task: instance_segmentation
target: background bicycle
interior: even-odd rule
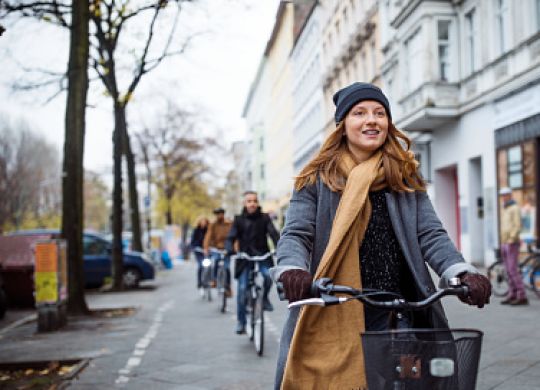
[[[212,258],[214,270],[213,271],[213,276],[215,277],[218,299],[219,309],[222,313],[226,313],[227,299],[231,296],[230,281],[230,273],[228,265],[226,263],[228,260],[226,256],[227,252],[224,250],[220,250],[216,248],[210,248],[210,257]]]
[[[533,291],[540,298],[540,250],[528,244],[527,249],[527,256],[519,262],[519,270],[526,288]],[[488,267],[487,271],[487,275],[493,287],[493,293],[497,296],[506,296],[509,289],[508,282],[508,278],[505,267],[500,255],[500,251],[497,249],[497,261]]]
[[[327,306],[345,303],[352,300],[359,300],[372,307],[393,311],[392,329],[388,331],[367,331],[361,334],[366,367],[367,383],[369,390],[475,390],[483,333],[474,329],[402,329],[398,324],[403,313],[412,310],[420,310],[433,304],[444,296],[451,295],[467,296],[469,288],[460,285],[460,280],[456,278],[451,281],[450,287],[438,291],[424,300],[410,303],[395,293],[372,290],[357,290],[347,286],[333,285],[331,279],[321,279],[314,282],[314,289],[318,290],[322,297],[302,300],[289,304],[289,308],[310,305]]]
[[[264,349],[264,278],[260,270],[259,263],[268,260],[275,254],[271,251],[259,256],[251,256],[242,252],[234,256],[254,263],[254,266],[249,272],[247,287],[245,291],[245,296],[247,323],[246,332],[253,343],[258,356],[262,356]]]

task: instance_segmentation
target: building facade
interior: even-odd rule
[[[266,47],[258,74],[252,86],[244,111],[250,136],[251,150],[255,153],[252,158],[252,176],[254,187],[260,194],[260,198],[263,209],[277,217],[279,226],[283,223],[284,216],[293,187],[293,127],[292,80],[290,56],[293,45],[294,7],[291,2],[281,2],[278,8],[274,26]]]
[[[315,0],[303,3],[308,3],[309,8],[298,15],[297,9],[295,7],[295,37],[294,46],[291,53],[293,92],[293,170],[296,175],[310,160],[320,148],[325,137],[324,128],[325,120],[324,116],[325,106],[321,77],[322,67],[322,42],[321,16],[322,8]]]
[[[380,66],[381,62],[379,33],[378,12],[377,0],[346,0],[342,1],[328,0],[321,0],[320,4],[322,8],[321,16],[322,34],[323,69],[321,74],[325,100],[325,108],[324,117],[326,133],[335,130],[334,117],[335,106],[332,100],[332,96],[336,91],[349,84],[356,81],[369,82],[376,84],[380,84]]]
[[[446,229],[467,260],[478,264],[488,264],[495,259],[494,249],[499,246],[498,211],[501,206],[497,190],[505,186],[511,186],[522,209],[524,225],[523,240],[536,240],[537,224],[536,190],[539,175],[537,162],[540,128],[540,0],[480,0],[446,1],[424,0],[380,0],[381,46],[384,58],[382,70],[382,86],[390,97],[395,123],[418,141],[417,150],[424,176],[429,182],[432,199]]]

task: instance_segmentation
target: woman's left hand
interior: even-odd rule
[[[461,283],[465,285],[469,288],[469,293],[467,297],[458,297],[462,302],[482,308],[485,304],[489,304],[491,293],[492,288],[488,278],[481,274],[471,273],[466,273],[460,276]]]

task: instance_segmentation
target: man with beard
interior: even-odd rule
[[[273,224],[268,214],[262,213],[258,201],[257,193],[253,191],[248,191],[244,193],[243,209],[242,214],[235,216],[235,218],[227,239],[226,246],[227,251],[232,253],[234,242],[237,241],[239,250],[251,256],[257,256],[266,254],[269,250],[267,238],[271,238],[275,247],[279,238],[279,234]],[[253,264],[244,259],[237,259],[235,265],[235,277],[238,281],[237,302],[237,317],[238,321],[236,331],[237,334],[245,333],[246,319],[246,303],[244,298],[249,276],[249,271],[253,268]],[[268,271],[273,265],[273,259],[271,258],[259,264],[259,268],[264,278],[264,310],[272,311],[273,307],[268,298],[268,294],[272,285],[272,281]]]

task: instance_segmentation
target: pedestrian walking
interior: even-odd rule
[[[521,305],[528,305],[528,301],[518,264],[518,258],[520,245],[521,215],[520,209],[517,203],[512,196],[512,189],[508,187],[504,187],[500,189],[499,194],[502,198],[503,206],[500,225],[501,233],[501,256],[507,273],[509,285],[509,291],[507,297],[500,303],[514,306]]]
[[[195,228],[193,230],[190,242],[190,247],[194,255],[197,262],[197,289],[202,287],[201,275],[202,277],[202,263],[204,258],[203,247],[204,238],[208,228],[209,220],[205,217],[198,217]]]
[[[329,277],[337,284],[395,292],[412,301],[420,300],[432,294],[435,288],[426,263],[441,277],[440,285],[445,288],[451,278],[458,277],[470,288],[470,295],[461,299],[469,304],[481,307],[489,302],[491,287],[489,281],[471,265],[465,262],[445,231],[430,202],[407,136],[393,125],[389,101],[378,87],[365,83],[355,83],[336,92],[334,96],[336,129],[329,135],[318,153],[298,175],[277,251],[278,265],[271,270],[274,281],[282,281],[286,298],[291,302],[312,297],[311,286],[314,279]],[[360,333],[366,330],[388,330],[390,321],[388,312],[363,306],[358,300],[349,304],[322,308],[311,306],[290,310],[282,335],[275,384],[275,389],[366,389],[366,382]],[[431,308],[405,315],[399,322],[399,328],[449,328],[442,306],[439,302]]]

